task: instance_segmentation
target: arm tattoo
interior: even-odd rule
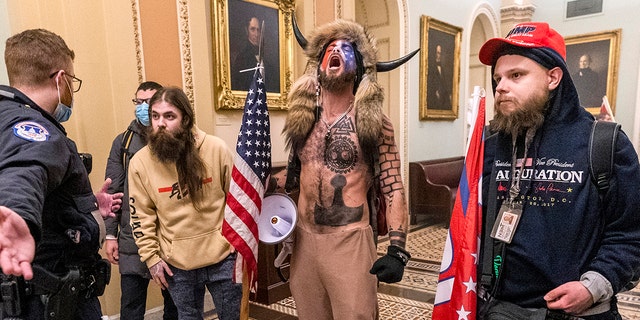
[[[386,117],[383,122],[383,138],[379,148],[380,156],[379,160],[381,173],[380,178],[382,185],[382,192],[388,196],[389,206],[393,201],[393,195],[394,191],[400,191],[404,196],[404,190],[402,185],[401,168],[401,160],[395,144],[392,125]]]
[[[404,249],[406,244],[406,234],[400,227],[400,230],[391,230],[389,231],[390,245],[395,245]]]
[[[387,214],[394,214],[388,221],[393,221],[389,226],[389,233],[390,245],[394,245],[405,249],[407,236],[406,225],[403,218],[398,225],[396,225],[399,214],[406,214],[405,200],[404,195],[404,189],[401,174],[401,160],[395,142],[393,126],[389,119],[386,116],[383,121],[383,135],[379,147],[380,177],[382,192],[387,196]],[[397,203],[393,206],[393,194],[398,196]]]

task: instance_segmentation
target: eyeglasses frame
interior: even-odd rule
[[[74,83],[78,83],[78,87],[73,89],[74,85],[72,85],[73,90],[72,88],[73,93],[78,93],[76,92],[80,91],[82,84],[82,80],[70,74],[63,70],[59,70],[57,71],[56,71],[50,75],[49,74],[49,78],[53,78],[55,75],[61,71],[66,75],[72,78],[72,84]]]
[[[139,99],[135,98],[131,100],[134,104],[135,105],[142,104],[143,102],[147,102],[145,103],[149,104],[151,98],[143,99]]]

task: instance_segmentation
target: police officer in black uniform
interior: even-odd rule
[[[102,315],[97,296],[101,295],[108,280],[109,264],[100,259],[98,252],[101,243],[99,222],[120,207],[122,194],[109,195],[105,192],[111,180],[106,181],[101,191],[93,195],[87,171],[73,141],[68,138],[61,123],[68,119],[72,111],[73,93],[79,90],[82,82],[75,76],[73,65],[74,53],[58,35],[44,29],[32,29],[17,34],[7,39],[5,55],[10,86],[0,86],[0,266],[1,272],[0,319],[65,319],[100,320]]]

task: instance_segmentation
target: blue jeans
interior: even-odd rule
[[[173,273],[173,277],[167,277],[169,287],[168,289],[178,310],[179,320],[200,320],[204,319],[204,302],[205,286],[210,293],[212,297],[219,320],[237,320],[240,316],[240,306],[242,295],[242,285],[233,282],[232,278],[236,255],[235,252],[216,264],[192,270],[183,270],[169,265]]]
[[[144,318],[146,307],[147,293],[150,280],[139,275],[129,274],[121,274],[121,296],[120,319],[143,320]],[[166,290],[161,290],[164,301],[164,307],[163,320],[178,320],[178,315],[176,307],[168,291]]]

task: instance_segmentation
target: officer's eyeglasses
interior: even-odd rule
[[[53,78],[58,72],[63,71],[64,73],[64,75],[71,77],[72,81],[72,86],[71,84],[72,90],[75,94],[76,93],[80,90],[82,84],[82,80],[68,73],[63,70],[60,70],[53,73],[49,76],[49,78]]]

